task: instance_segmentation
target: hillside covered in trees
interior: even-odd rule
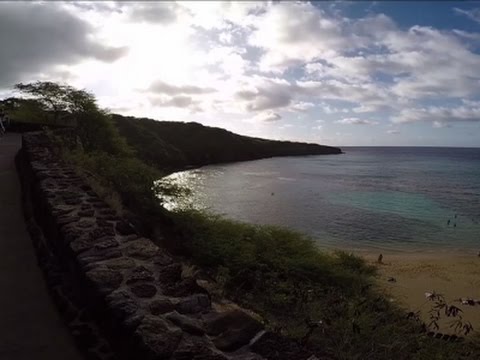
[[[112,118],[120,133],[143,161],[153,166],[165,169],[179,169],[187,167],[193,167],[216,163],[251,160],[279,156],[317,155],[324,154],[341,154],[341,149],[334,147],[305,143],[285,141],[276,141],[238,135],[224,129],[205,126],[198,123],[191,123],[168,121],[158,121],[144,118],[126,117],[114,114]]]

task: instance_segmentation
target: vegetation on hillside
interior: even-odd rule
[[[200,166],[208,164],[226,162],[250,160],[275,156],[311,155],[326,154],[339,154],[342,150],[334,147],[303,143],[284,141],[274,141],[238,135],[224,129],[204,126],[197,123],[189,123],[165,121],[157,121],[149,119],[128,117],[113,114],[113,119],[117,125],[121,135],[125,137],[127,141],[136,151],[138,156],[150,165],[164,169],[179,169],[189,166]]]
[[[218,129],[212,130],[197,124],[172,124],[112,116],[99,108],[93,96],[85,91],[52,83],[35,83],[16,87],[29,99],[17,100],[16,111],[24,111],[24,105],[36,110],[38,119],[54,119],[57,123],[61,117],[74,119],[77,125],[69,131],[51,134],[58,144],[61,155],[89,178],[93,177],[100,186],[118,195],[119,207],[132,210],[148,224],[147,228],[159,228],[168,232],[169,241],[162,243],[179,252],[192,263],[202,267],[219,293],[255,311],[265,319],[268,328],[294,338],[318,355],[336,359],[480,359],[480,347],[472,340],[460,343],[434,339],[426,336],[421,322],[408,315],[376,291],[374,284],[375,269],[359,258],[343,252],[328,254],[320,251],[311,239],[299,233],[276,227],[245,224],[203,212],[189,210],[173,213],[164,211],[157,197],[158,193],[179,194],[183,191],[162,181],[156,188],[153,181],[172,169],[191,164],[200,165],[213,161],[239,160],[269,150],[271,155],[280,154],[286,144],[265,144],[264,140],[243,137]],[[80,141],[72,141],[72,132]],[[249,153],[244,151],[250,146],[254,149]],[[166,213],[169,220],[169,227],[165,222]]]

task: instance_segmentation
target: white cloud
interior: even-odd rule
[[[395,129],[390,129],[392,130],[387,130],[387,134],[396,135],[400,134],[401,132],[399,130]]]
[[[253,119],[254,121],[267,122],[273,122],[278,121],[282,119],[281,115],[272,111],[266,111],[268,112],[263,112],[256,115]]]
[[[480,106],[469,106],[463,105],[455,107],[448,108],[450,107],[435,106],[420,108],[404,109],[397,115],[392,117],[392,121],[395,123],[431,122],[434,127],[444,127],[444,124],[460,122],[480,122]]]
[[[390,120],[396,123],[429,122],[435,127],[448,126],[456,122],[476,122],[479,114],[480,75],[479,32],[424,26],[401,27],[391,18],[383,14],[371,14],[361,18],[346,18],[342,12],[343,6],[335,6],[335,12],[323,11],[327,7],[307,2],[181,2],[156,2],[44,3],[36,16],[30,16],[37,3],[17,5],[24,11],[14,31],[0,31],[0,63],[6,64],[0,78],[5,84],[13,79],[11,74],[24,73],[27,68],[40,79],[72,81],[75,86],[92,89],[103,103],[116,108],[138,109],[139,114],[159,114],[163,117],[189,119],[233,126],[246,118],[258,122],[250,128],[272,128],[264,122],[273,122],[293,113],[301,118],[294,126],[309,128],[319,116],[330,122],[351,125],[369,125]],[[30,42],[32,25],[45,27],[55,42],[50,42],[44,53],[40,45],[43,41]],[[11,14],[12,3],[0,3],[0,26],[10,27],[7,14]],[[70,26],[61,21],[44,24],[44,13],[65,14]],[[456,13],[475,20],[480,11],[455,9]],[[433,101],[446,104],[457,103],[462,105],[427,107]],[[63,29],[67,43],[57,37],[58,26]]]
[[[282,72],[287,68],[293,65],[308,62],[320,56],[333,55],[349,46],[348,40],[342,33],[342,28],[339,20],[328,17],[322,10],[310,3],[290,3],[286,2],[273,5],[263,14],[259,16],[255,24],[255,29],[249,39],[249,44],[267,50],[260,61],[260,70],[271,72]]]
[[[215,92],[216,90],[212,88],[208,87],[201,87],[193,85],[174,85],[158,80],[151,84],[148,90],[154,93],[174,95],[177,94],[203,94]]]
[[[199,112],[203,111],[200,101],[195,99],[190,96],[180,95],[169,97],[150,97],[150,103],[157,107],[178,108],[190,111],[191,112]]]
[[[245,102],[245,109],[249,111],[261,111],[271,109],[276,109],[285,108],[291,105],[294,95],[291,90],[291,85],[288,81],[279,79],[273,79],[262,77],[254,77],[252,80],[253,84],[236,92],[236,98]]]
[[[291,106],[291,110],[295,111],[299,111],[302,112],[312,108],[316,105],[310,102],[309,102],[300,101],[295,103]]]
[[[480,23],[480,8],[476,8],[471,10],[465,10],[457,8],[454,8],[454,11],[458,14],[466,16],[472,20],[476,22]]]
[[[351,118],[347,118],[341,119],[336,121],[336,123],[346,125],[372,125],[377,124],[376,122],[364,119],[357,118],[355,117],[349,117]]]

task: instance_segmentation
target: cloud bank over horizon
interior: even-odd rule
[[[407,145],[480,146],[480,7],[460,2],[436,4],[395,3],[307,2],[113,2],[0,2],[0,96],[7,94],[15,83],[42,80],[59,81],[90,90],[97,96],[101,105],[121,114],[169,120],[195,121],[253,136],[320,142],[335,145]],[[429,16],[428,5],[437,17]]]

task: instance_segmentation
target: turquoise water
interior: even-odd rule
[[[480,250],[480,149],[450,148],[343,148],[346,153],[342,155],[276,158],[247,162],[210,166],[173,175],[177,180],[193,188],[192,202],[198,207],[206,208],[231,218],[257,223],[283,225],[308,233],[322,246],[352,249],[381,249],[401,251],[436,250]]]

